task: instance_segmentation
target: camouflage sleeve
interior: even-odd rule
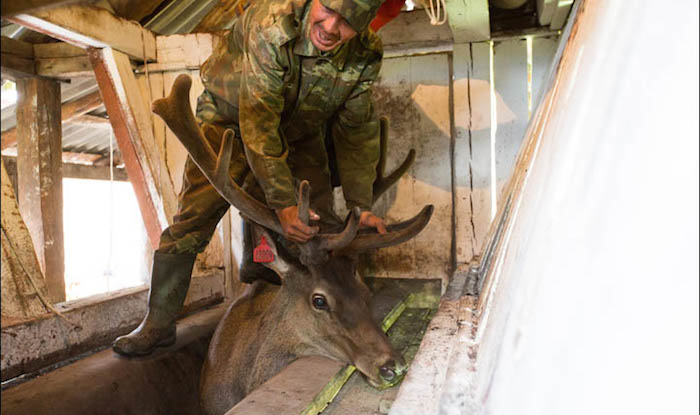
[[[295,191],[291,172],[287,163],[288,147],[286,142],[279,132],[280,121],[284,103],[282,92],[284,71],[280,58],[280,48],[268,40],[257,22],[253,22],[245,35],[239,99],[239,116],[241,133],[249,166],[263,190],[269,207],[275,209],[296,205]]]
[[[381,64],[381,58],[366,66],[360,79],[334,120],[332,127],[332,135],[334,142],[339,175],[347,207],[351,209],[358,206],[363,210],[371,210],[373,194],[372,188],[376,175],[376,167],[379,157],[379,123],[374,111],[371,99],[371,86],[378,74]]]

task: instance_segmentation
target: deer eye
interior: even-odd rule
[[[314,294],[312,298],[312,303],[314,307],[315,308],[321,310],[326,310],[328,309],[328,305],[326,299],[323,295],[318,294]]]

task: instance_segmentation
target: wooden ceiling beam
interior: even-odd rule
[[[220,0],[195,27],[191,32],[212,32],[229,29],[238,16],[240,16],[244,10],[243,7],[245,0]]]
[[[88,55],[94,71],[124,163],[136,196],[147,233],[153,249],[157,249],[161,232],[168,224],[163,205],[163,200],[151,166],[157,162],[155,158],[161,156],[150,146],[154,141],[149,109],[142,97],[129,60],[125,54],[110,48],[88,49]]]
[[[82,2],[87,2],[84,0],[24,0],[20,1],[14,0],[16,1],[3,1],[0,5],[0,13],[3,18],[22,13],[28,13],[36,11],[43,10],[54,7]]]
[[[0,59],[0,64],[3,78],[18,79],[35,76],[34,63],[34,56],[32,44],[7,37],[3,35],[0,39],[0,48],[1,52]]]
[[[73,119],[88,113],[98,108],[103,104],[99,90],[72,101],[64,104],[61,107],[61,122],[69,122]],[[17,137],[16,128],[11,128],[2,132],[0,149],[5,150],[16,145],[17,141]]]
[[[66,79],[90,77],[95,76],[86,54],[85,56],[58,58],[50,58],[36,59],[34,67],[35,73],[40,76],[51,78]]]
[[[82,48],[102,48],[109,47],[126,54],[131,58],[142,61],[156,61],[156,37],[154,33],[144,28],[140,24],[117,17],[105,9],[88,5],[76,5],[56,8],[31,14],[19,14],[6,19],[12,22],[21,25],[33,30]]]

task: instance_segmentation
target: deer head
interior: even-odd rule
[[[380,235],[374,230],[358,230],[359,208],[350,212],[344,224],[338,224],[342,231],[335,233],[320,233],[306,243],[296,244],[289,249],[288,243],[280,237],[282,229],[274,212],[243,191],[228,174],[228,167],[231,159],[234,135],[230,129],[225,132],[218,155],[209,145],[194,119],[189,101],[190,77],[181,74],[176,80],[169,96],[153,102],[153,111],[161,117],[186,148],[190,156],[221,195],[243,215],[258,225],[252,228],[257,241],[264,235],[275,253],[274,261],[265,265],[279,275],[282,282],[278,303],[284,303],[285,315],[295,320],[290,326],[299,340],[299,348],[305,350],[304,354],[320,354],[355,365],[375,387],[385,387],[394,383],[401,377],[406,367],[400,355],[394,351],[386,336],[371,318],[369,303],[369,291],[356,272],[357,254],[364,251],[399,244],[417,235],[425,227],[432,214],[433,208],[430,204],[411,220],[387,226],[387,233]],[[381,158],[374,186],[375,200],[409,168],[415,154],[412,149],[402,165],[394,172],[385,178],[383,174],[386,150],[386,123],[382,122]],[[308,225],[308,213],[310,186],[305,180],[299,186],[298,207],[301,221]],[[292,251],[298,251],[298,256],[292,255]]]

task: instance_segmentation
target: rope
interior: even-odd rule
[[[428,0],[428,3],[424,9],[426,13],[430,19],[430,23],[435,26],[444,24],[447,20],[447,15],[446,11],[445,0]]]
[[[110,129],[110,140],[109,147],[110,155],[109,159],[110,167],[110,179],[109,202],[109,243],[107,267],[106,273],[107,279],[107,292],[110,292],[110,280],[112,276],[113,241],[114,219],[114,169],[114,161],[113,156],[114,152],[113,145],[113,129]]]
[[[4,227],[5,226],[0,226],[3,234],[13,254],[27,278],[41,300],[45,307],[62,319],[68,324],[73,327],[77,327],[77,325],[69,320],[59,311],[52,304],[50,300],[45,297],[32,276],[26,269],[18,254],[17,253],[15,248]]]

